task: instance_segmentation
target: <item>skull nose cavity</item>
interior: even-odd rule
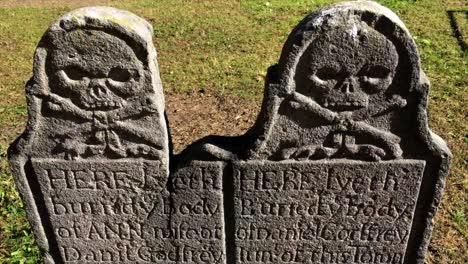
[[[345,81],[341,87],[341,92],[348,94],[352,93],[356,90],[354,90],[354,85],[349,81]]]
[[[107,89],[106,89],[102,87],[98,86],[96,87],[92,87],[91,90],[91,94],[94,98],[98,99],[102,99],[106,97],[108,93],[107,94]]]
[[[97,82],[95,82],[91,85],[89,93],[92,97],[98,100],[101,100],[107,98],[109,95],[108,89],[102,84]]]
[[[107,95],[107,89],[106,89],[102,87],[95,87],[94,90],[95,94],[100,97],[102,97],[106,95]]]

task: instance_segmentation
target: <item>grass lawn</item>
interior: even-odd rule
[[[194,140],[208,134],[240,134],[252,124],[257,115],[263,91],[264,77],[267,67],[277,61],[283,44],[290,31],[306,14],[321,6],[338,1],[316,0],[228,1],[224,0],[202,1],[151,0],[128,1],[68,1],[48,0],[26,1],[0,0],[0,263],[39,263],[39,253],[7,165],[6,154],[8,146],[23,130],[27,115],[24,93],[25,82],[32,76],[32,59],[35,46],[48,26],[63,14],[79,5],[108,5],[129,10],[151,22],[154,26],[155,42],[159,55],[159,62],[166,95],[167,107],[175,148],[177,152]],[[422,66],[432,83],[429,108],[429,124],[434,131],[447,141],[455,156],[447,181],[446,191],[436,218],[436,225],[426,263],[468,263],[468,106],[468,51],[465,46],[468,41],[468,6],[465,0],[380,0],[379,2],[394,10],[405,23],[416,40],[422,57]],[[458,25],[458,34],[452,29],[453,25]]]

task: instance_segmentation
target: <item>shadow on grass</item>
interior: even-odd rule
[[[447,13],[453,32],[454,36],[457,40],[459,45],[464,53],[468,50],[468,44],[465,40],[464,38],[468,38],[468,36],[463,36],[463,35],[456,17],[456,13],[463,13],[465,14],[464,18],[468,20],[468,10],[448,10]]]

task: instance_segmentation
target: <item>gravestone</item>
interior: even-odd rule
[[[36,50],[33,77],[26,86],[29,116],[27,130],[12,145],[9,151],[10,165],[45,263],[370,263],[423,264],[433,226],[433,218],[440,200],[451,157],[450,152],[443,141],[428,129],[426,109],[429,83],[420,66],[419,55],[413,39],[399,18],[388,9],[368,0],[333,5],[310,14],[289,35],[278,63],[268,69],[264,99],[258,119],[249,131],[238,137],[209,136],[194,143],[177,156],[173,156],[164,111],[164,100],[152,38],[152,27],[142,19],[126,11],[102,7],[78,9],[62,17],[45,33]]]
[[[227,258],[233,263],[423,263],[433,225],[433,218],[441,196],[451,157],[446,144],[428,129],[426,108],[429,83],[421,68],[417,48],[409,32],[397,16],[389,10],[371,1],[357,1],[334,5],[317,11],[304,18],[290,34],[283,48],[279,63],[270,67],[267,74],[263,104],[257,121],[247,133],[238,137],[209,136],[196,142],[182,153],[182,163],[196,159],[208,161],[224,161],[224,196]]]
[[[36,50],[34,60],[34,74],[26,87],[29,118],[26,131],[14,143],[10,149],[10,163],[18,189],[22,196],[38,244],[43,253],[44,263],[102,263],[109,261],[128,263],[139,255],[145,255],[151,232],[147,226],[152,221],[167,225],[169,214],[167,209],[169,194],[166,188],[169,171],[169,144],[167,126],[164,114],[164,100],[152,38],[152,26],[144,20],[128,12],[110,8],[99,7],[79,9],[65,15],[52,25],[43,36]]]

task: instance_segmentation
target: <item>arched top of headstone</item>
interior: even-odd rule
[[[407,59],[406,65],[399,65],[399,67],[406,67],[411,77],[410,87],[417,86],[420,68],[419,61],[419,55],[415,44],[408,30],[398,16],[389,9],[372,1],[356,1],[354,2],[345,2],[336,4],[316,11],[305,17],[291,32],[283,48],[279,62],[279,75],[287,90],[284,92],[289,92],[295,89],[294,81],[293,80],[301,60],[303,56],[307,56],[311,51],[309,50],[314,43],[319,40],[321,36],[329,34],[335,30],[340,29],[348,31],[347,37],[337,40],[347,46],[349,41],[357,42],[359,37],[365,38],[367,34],[372,33],[366,30],[375,31],[381,34],[383,38],[388,39],[395,47],[398,54],[401,59]]]
[[[429,84],[420,66],[419,54],[413,39],[400,19],[390,10],[376,3],[369,1],[358,1],[337,4],[317,11],[305,17],[292,31],[285,44],[278,64],[271,67],[268,72],[264,101],[260,115],[255,125],[248,133],[252,140],[247,152],[239,155],[240,158],[281,160],[290,159],[325,159],[342,158],[360,160],[388,160],[414,156],[421,152],[423,147],[415,148],[411,145],[410,140],[424,137],[428,134],[426,112],[426,103]],[[426,150],[432,146],[432,135],[426,138]],[[446,153],[444,144],[435,148]]]
[[[164,115],[164,99],[155,50],[152,41],[152,26],[143,19],[129,12],[108,7],[88,7],[75,10],[64,15],[48,28],[37,47],[34,60],[34,74],[27,86],[28,106],[30,114],[29,125],[24,137],[36,135],[35,144],[27,144],[30,149],[26,152],[33,152],[40,156],[69,159],[84,158],[128,158],[137,157],[162,160],[168,165],[169,147],[167,127]],[[48,122],[53,126],[58,125],[57,130],[43,129]]]
[[[58,35],[63,33],[70,32],[77,30],[95,30],[102,31],[123,39],[135,52],[142,62],[147,64],[150,59],[149,54],[156,52],[152,42],[153,30],[152,25],[142,18],[137,16],[130,12],[110,7],[86,7],[74,10],[64,15],[53,24],[52,24],[44,35],[45,42],[54,42]]]

